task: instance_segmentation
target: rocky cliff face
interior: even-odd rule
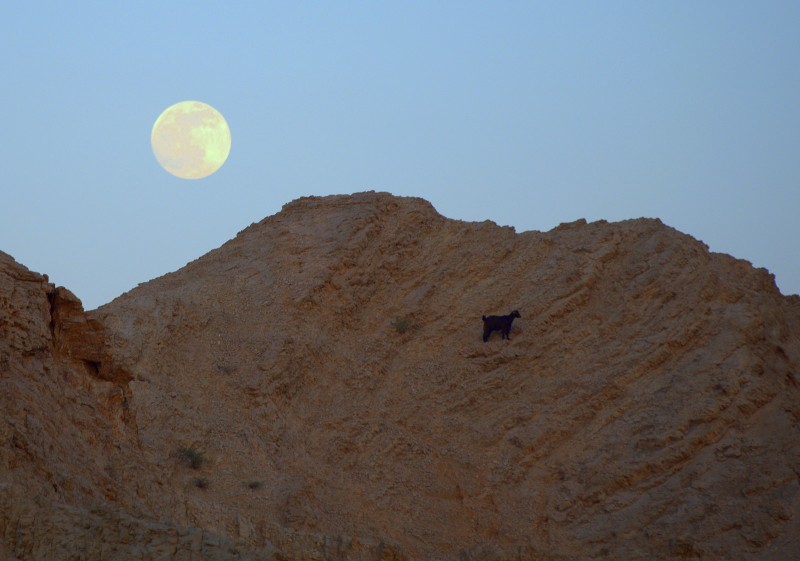
[[[0,403],[0,559],[56,559],[64,550],[89,559],[165,558],[262,559],[798,559],[800,544],[800,298],[780,296],[769,273],[719,253],[655,220],[565,224],[549,232],[517,233],[489,222],[467,223],[445,219],[423,200],[366,193],[298,200],[185,268],[140,286],[87,316],[73,296],[4,256],[0,262]],[[519,309],[509,340],[481,340],[481,314],[506,314]]]

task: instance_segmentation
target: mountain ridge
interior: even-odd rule
[[[40,442],[33,450],[6,449],[3,472],[12,489],[57,485],[37,500],[130,513],[138,520],[158,520],[208,536],[224,551],[281,558],[402,559],[588,559],[615,558],[793,559],[800,550],[799,433],[800,298],[782,296],[769,273],[726,255],[710,253],[704,244],[653,219],[567,223],[547,232],[515,232],[514,228],[446,219],[425,200],[369,192],[296,200],[180,270],[147,282],[87,314],[74,296],[30,272],[32,281],[5,280],[2,300],[11,317],[28,317],[2,324],[9,373],[2,380],[17,404],[10,405],[3,442]],[[80,449],[99,466],[88,470],[63,444],[48,456],[53,410],[63,426],[76,425],[70,442],[83,440],[90,425],[96,438]],[[481,315],[520,310],[509,340],[481,340]],[[0,524],[7,552],[27,551],[9,528],[20,528],[15,500]],[[203,464],[194,470],[181,460],[182,448],[202,453]],[[41,337],[34,350],[5,334],[17,331]],[[62,406],[53,405],[61,388],[51,377],[56,370],[66,380]],[[53,398],[39,404],[30,386]],[[50,427],[37,433],[29,416]],[[157,541],[176,532],[164,530],[150,538]],[[3,271],[18,271],[5,260]]]

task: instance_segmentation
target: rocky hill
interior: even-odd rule
[[[424,200],[363,192],[355,195],[300,199],[175,273],[148,282],[87,315],[73,295],[0,253],[0,559],[353,559],[362,560],[799,559],[800,538],[800,298],[781,296],[769,274],[731,256],[710,253],[705,245],[654,220],[564,224],[548,232],[515,233],[513,228],[445,219]],[[481,316],[515,310],[520,312],[507,341],[497,333],[483,343]]]

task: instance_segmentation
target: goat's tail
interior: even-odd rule
[[[482,320],[485,321],[487,320],[485,319],[487,319],[485,315],[482,315]]]

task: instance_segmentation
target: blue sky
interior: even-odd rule
[[[30,268],[73,290],[89,310],[144,282],[185,265],[297,197],[374,190],[424,197],[448,218],[492,221],[524,230],[547,230],[565,221],[655,217],[721,251],[771,270],[784,294],[800,292],[800,12],[799,2],[616,2],[448,2],[172,2],[18,2],[5,9],[0,25],[5,133],[0,138],[0,248]],[[174,178],[159,167],[150,149],[150,129],[163,108],[185,99],[203,100],[221,111],[230,125],[233,146],[225,167],[207,179],[191,181]]]

